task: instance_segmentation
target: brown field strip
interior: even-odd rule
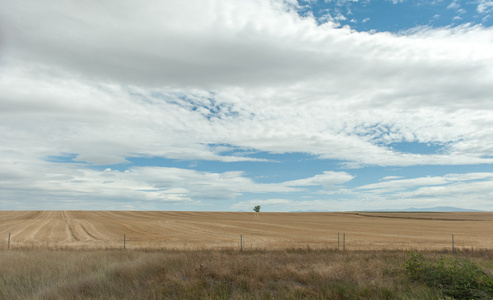
[[[11,235],[11,248],[35,247],[96,249],[113,248],[123,248],[123,234],[126,238],[126,248],[187,249],[238,249],[240,245],[240,235],[243,235],[243,249],[324,248],[338,248],[338,233],[340,233],[339,248],[343,248],[343,237],[345,232],[347,250],[401,249],[435,249],[452,248],[452,234],[454,234],[455,248],[493,249],[493,213],[370,213],[366,212],[322,213],[300,213],[204,212],[126,211],[0,211],[0,247],[7,248],[9,231]]]

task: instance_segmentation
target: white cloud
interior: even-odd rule
[[[445,176],[433,176],[421,177],[410,179],[401,179],[391,180],[396,177],[385,177],[384,179],[388,181],[365,185],[358,188],[360,189],[367,190],[377,190],[380,192],[384,191],[387,192],[389,191],[404,190],[411,188],[421,187],[426,186],[442,186],[458,182],[464,182],[479,180],[489,180],[493,179],[493,173],[467,173],[465,174],[449,174]]]
[[[265,184],[257,183],[248,178],[241,172],[226,172],[222,173],[202,172],[186,169],[159,167],[131,167],[126,171],[111,170],[110,168],[100,171],[88,168],[85,164],[52,163],[39,161],[31,161],[27,165],[20,164],[11,158],[4,158],[0,163],[0,178],[0,186],[2,186],[2,200],[11,202],[11,207],[23,207],[51,209],[58,208],[49,206],[51,201],[56,200],[62,205],[72,199],[78,199],[83,207],[85,202],[95,198],[99,199],[98,207],[107,209],[112,208],[119,202],[125,203],[137,200],[142,202],[142,207],[157,209],[171,205],[192,203],[196,205],[204,204],[208,200],[231,200],[244,193],[268,193],[277,192],[286,193],[298,190],[283,184]]]
[[[386,176],[381,179],[382,180],[391,180],[404,178],[401,176]]]
[[[378,193],[385,192],[394,192],[400,190],[404,190],[409,188],[413,188],[419,186],[434,185],[432,186],[438,185],[442,185],[447,183],[446,179],[439,177],[420,177],[422,178],[392,180],[388,181],[375,183],[366,185],[359,187],[359,189],[366,190],[378,191]]]
[[[335,15],[334,18],[335,21],[344,21],[348,19],[343,15],[344,14],[339,13]]]
[[[449,9],[453,9],[455,10],[460,8],[460,4],[458,0],[454,0],[446,7]]]
[[[165,169],[131,169],[129,173],[118,173],[119,183],[103,183],[102,173],[76,164],[63,168],[47,158],[73,154],[75,161],[99,165],[126,163],[132,157],[160,157],[184,160],[213,160],[227,162],[262,162],[248,154],[260,151],[275,153],[303,152],[325,159],[341,160],[347,167],[384,166],[446,165],[493,163],[493,140],[493,29],[475,26],[433,29],[419,28],[397,34],[357,32],[348,28],[337,28],[332,21],[319,25],[311,16],[299,17],[294,8],[296,1],[175,1],[155,2],[121,1],[116,5],[97,1],[73,2],[40,0],[27,3],[1,0],[0,97],[0,151],[6,171],[1,176],[18,189],[9,189],[12,196],[23,185],[41,190],[61,189],[73,196],[70,191],[107,197],[127,190],[120,185],[135,188],[133,196],[170,201],[191,201],[205,193],[231,199],[244,192],[296,191],[295,187],[343,184],[354,178],[350,173],[329,172],[279,185],[261,185],[240,174],[191,172]],[[437,154],[402,153],[388,146],[394,142],[438,143],[445,147]],[[147,174],[178,176],[166,189],[153,190],[158,183],[148,179],[141,188],[132,174],[137,171]],[[59,170],[63,183],[38,178],[39,174],[51,174],[51,170]],[[488,11],[491,2],[482,1],[477,11]],[[198,181],[203,185],[182,186],[181,181]],[[392,189],[396,187],[380,185],[380,189]]]
[[[318,185],[323,186],[327,186],[346,183],[355,177],[345,172],[338,172],[326,171],[322,174],[316,175],[310,178],[296,180],[292,181],[284,182],[284,185],[289,186],[314,186]]]
[[[477,3],[478,1],[477,11],[481,13],[488,13],[492,11],[493,9],[493,1],[489,0],[478,0]]]
[[[137,1],[122,1],[116,6],[88,0],[84,5],[59,1],[38,1],[24,5],[12,3],[5,3],[3,15],[8,55],[25,60],[40,60],[55,67],[74,70],[88,77],[144,86],[201,86],[209,88],[225,84],[237,84],[241,82],[262,83],[263,77],[258,77],[256,70],[262,68],[265,75],[273,79],[279,75],[278,69],[288,67],[296,69],[298,64],[290,62],[293,57],[312,51],[293,48],[292,44],[316,27],[315,22],[308,19],[303,20],[282,1],[269,2],[259,1],[227,1],[215,3],[211,1],[168,1],[143,4]],[[315,66],[308,55],[303,61]],[[48,18],[53,22],[42,22]],[[296,74],[285,74],[292,77]]]
[[[483,172],[479,173],[448,174],[443,176],[431,176],[406,179],[393,180],[361,186],[356,189],[359,196],[363,198],[370,199],[372,205],[376,205],[380,208],[406,209],[411,206],[418,207],[449,206],[485,210],[491,210],[492,208],[490,201],[493,191],[493,173]]]

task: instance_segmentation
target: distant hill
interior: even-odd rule
[[[435,207],[421,208],[409,207],[411,208],[401,209],[389,209],[367,210],[363,210],[360,212],[486,212],[483,210],[471,209],[467,209],[455,207],[447,206],[437,206]],[[322,212],[326,212],[328,211],[308,210],[304,211],[300,210],[296,211],[292,211],[290,212],[299,213],[305,213]]]
[[[394,209],[376,210],[379,211],[389,211],[416,212],[484,212],[481,210],[471,209],[467,209],[455,207],[443,206],[435,206],[437,207],[422,208],[418,208],[412,207],[404,209]]]

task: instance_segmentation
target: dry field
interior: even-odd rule
[[[170,249],[238,249],[240,245],[240,235],[243,235],[243,249],[328,248],[338,248],[338,233],[340,233],[340,248],[343,249],[343,232],[346,238],[346,250],[413,249],[438,249],[451,248],[453,233],[456,249],[493,249],[493,213],[349,213],[272,213],[262,212],[258,214],[251,212],[176,212],[86,211],[0,211],[0,247],[6,249],[9,233],[11,233],[11,248],[69,248],[92,249],[122,248],[124,233],[126,238],[126,248],[131,249],[147,248]]]

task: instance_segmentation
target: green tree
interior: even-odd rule
[[[261,209],[260,205],[256,205],[258,206],[255,206],[253,210],[258,213],[259,211],[260,213],[260,207]]]

